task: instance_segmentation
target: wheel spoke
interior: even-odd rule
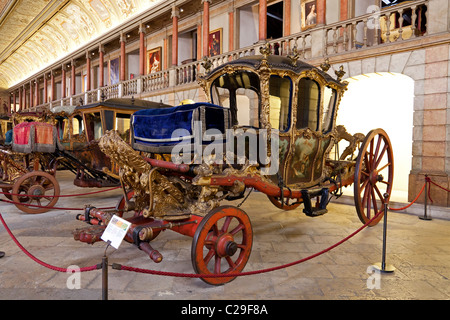
[[[369,179],[366,179],[360,186],[360,194],[365,190],[368,183],[369,183]]]
[[[384,165],[383,164],[383,168],[382,166],[381,168],[376,170],[377,173],[382,171],[392,165],[390,164],[392,163],[388,163]]]
[[[222,234],[227,232],[229,227],[232,220],[232,217],[228,216],[225,219],[224,223],[221,229]]]
[[[372,200],[373,204],[374,214],[375,216],[378,212],[378,207],[375,195],[374,188],[371,188]]]
[[[235,269],[236,265],[235,262],[231,259],[232,258],[228,256],[226,257],[225,258],[230,268],[229,270],[231,270]]]
[[[382,150],[382,151],[375,164],[374,169],[378,168],[379,165],[384,156],[385,153],[388,147],[388,145],[385,145]],[[381,171],[380,169],[379,171]]]
[[[229,233],[234,236],[235,235],[239,232],[239,231],[244,230],[245,226],[241,223],[237,226],[231,231]]]
[[[221,257],[220,257],[216,255],[214,269],[214,273],[219,274],[221,270]]]
[[[211,260],[215,255],[215,250],[214,248],[210,248],[208,252],[206,256],[205,256],[203,260],[204,260],[205,265],[208,265]]]

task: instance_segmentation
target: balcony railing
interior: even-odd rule
[[[428,17],[427,12],[429,0],[418,0],[372,12],[358,17],[318,27],[277,39],[267,40],[272,54],[287,56],[295,48],[301,60],[305,60],[341,54],[382,45],[392,44],[427,35],[427,28],[426,21]],[[84,104],[92,103],[111,98],[139,96],[144,94],[148,96],[159,91],[181,85],[193,85],[197,83],[197,78],[204,70],[199,60],[132,79],[77,95],[30,108],[29,111],[60,105],[76,105],[81,103],[80,97]],[[213,68],[241,57],[259,54],[260,49],[266,42],[259,42],[252,45],[209,58]]]

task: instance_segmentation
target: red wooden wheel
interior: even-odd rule
[[[12,190],[12,200],[14,201],[17,208],[26,213],[37,214],[46,212],[57,203],[60,192],[59,184],[53,175],[42,171],[32,171],[21,176],[14,184]],[[41,206],[43,207],[36,207],[33,205]]]
[[[197,228],[193,238],[191,254],[193,266],[196,273],[201,274],[221,274],[240,273],[244,268],[250,255],[253,241],[253,234],[250,221],[246,213],[242,210],[236,207],[230,206],[223,206],[212,210],[202,220]],[[209,284],[216,285],[221,285],[231,281],[236,277],[206,277],[201,279]]]
[[[391,143],[389,138],[385,131],[381,129],[376,129],[369,132],[362,144],[356,162],[354,184],[354,197],[356,209],[361,222],[365,224],[377,214],[381,211],[384,211],[384,205],[386,201],[388,202],[392,191],[394,167],[393,153]],[[368,225],[373,226],[379,222],[384,214],[380,214],[377,218]],[[386,199],[383,197],[386,193],[390,196]]]
[[[289,211],[290,210],[296,209],[302,202],[302,199],[296,199],[286,198],[284,199],[284,203],[281,202],[281,198],[280,197],[268,196],[268,197],[272,204],[273,204],[278,208]],[[293,201],[293,203],[290,203],[290,201]]]

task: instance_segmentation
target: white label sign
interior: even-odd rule
[[[126,234],[131,224],[131,223],[121,218],[114,215],[109,223],[106,228],[101,237],[102,240],[106,242],[110,241],[111,246],[117,249],[120,245]]]

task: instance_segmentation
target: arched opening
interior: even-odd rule
[[[414,82],[412,78],[401,74],[384,72],[367,74],[345,79],[350,84],[341,101],[336,124],[344,125],[350,134],[360,133],[367,134],[371,129],[381,128],[385,130],[389,136],[394,154],[394,185],[391,200],[403,202],[407,202],[408,196],[408,177],[411,169],[412,147],[413,119],[414,87]],[[347,188],[344,193],[349,194],[351,188]]]

